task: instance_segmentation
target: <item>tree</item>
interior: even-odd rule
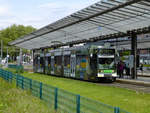
[[[36,29],[31,26],[26,26],[13,24],[12,26],[5,28],[7,29],[0,30],[0,40],[3,40],[3,53],[4,57],[6,56],[7,52],[7,48],[8,46],[9,55],[12,56],[16,55],[16,52],[19,52],[19,49],[16,47],[8,45],[8,43],[17,39],[30,33],[36,30]],[[22,50],[25,52],[26,52],[26,50]]]

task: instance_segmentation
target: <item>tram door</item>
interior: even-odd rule
[[[76,63],[76,55],[71,55],[70,63],[71,65],[71,77],[75,77],[75,73]]]
[[[51,74],[54,74],[54,67],[55,69],[54,64],[55,66],[54,56],[51,56]]]

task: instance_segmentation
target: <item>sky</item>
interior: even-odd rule
[[[58,20],[75,12],[99,1],[101,0],[0,0],[0,30],[12,25],[12,24],[23,25],[27,26],[30,25],[38,29]]]

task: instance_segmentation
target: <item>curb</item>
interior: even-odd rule
[[[139,75],[139,74],[136,76],[143,77],[150,77],[150,75]]]
[[[146,87],[150,87],[150,82],[138,81],[132,80],[118,79],[117,78],[116,82],[121,83],[126,83],[134,85],[145,86]]]

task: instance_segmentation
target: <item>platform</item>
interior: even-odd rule
[[[116,82],[125,83],[137,85],[145,86],[150,87],[150,77],[139,77],[136,79],[130,79],[125,76],[124,78],[117,78]]]

